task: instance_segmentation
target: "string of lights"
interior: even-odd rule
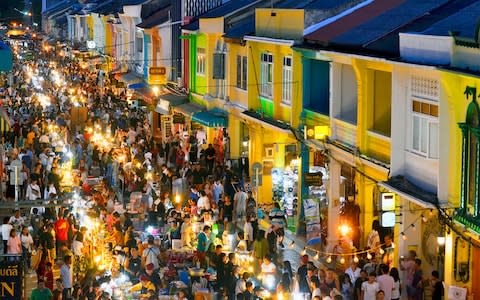
[[[302,252],[302,255],[306,255],[308,251],[315,253],[314,259],[317,260],[320,256],[327,257],[327,263],[330,263],[332,261],[332,257],[340,257],[340,262],[341,264],[345,263],[345,257],[353,257],[354,261],[358,262],[358,257],[359,255],[367,253],[367,259],[371,260],[372,258],[371,253],[379,252],[382,256],[384,253],[383,247],[387,244],[384,243],[369,249],[354,251],[346,253],[340,253],[327,251],[323,251],[307,246],[305,246]],[[408,240],[407,232],[410,230],[415,231],[416,229],[416,223],[420,220],[426,222],[425,216],[423,214],[418,217],[403,231],[400,234],[403,240]],[[295,243],[296,242],[292,241],[289,246],[291,248],[295,247]]]

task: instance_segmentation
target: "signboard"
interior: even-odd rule
[[[307,186],[319,186],[319,187],[323,185],[323,181],[322,180],[323,174],[320,172],[316,173],[304,173],[304,184]]]
[[[381,210],[383,211],[381,215],[381,226],[384,227],[394,227],[396,222],[395,207],[395,194],[393,193],[381,193]]]
[[[396,217],[395,212],[391,211],[389,212],[383,212],[381,215],[381,226],[384,227],[394,227],[396,222]]]
[[[185,124],[185,116],[182,114],[174,114],[173,117],[173,123],[176,124]]]
[[[314,126],[310,126],[308,125],[304,127],[304,138],[308,140],[324,140],[327,135],[328,137],[329,133],[329,126],[319,126],[321,125]]]
[[[92,49],[96,48],[96,44],[95,41],[91,40],[92,41],[87,41],[87,47],[88,49]]]
[[[384,211],[394,211],[395,209],[395,194],[393,193],[381,193],[381,209]]]
[[[4,300],[13,300],[22,299],[22,271],[21,262],[14,262],[16,263],[8,262],[2,262],[0,265],[0,298]]]
[[[263,167],[261,163],[257,162],[256,162],[252,164],[252,173],[253,171],[252,180],[252,186],[261,186],[262,184],[262,174],[261,176],[262,169]]]
[[[157,103],[155,110],[156,112],[164,115],[168,115],[170,112],[170,102],[162,99],[159,99],[159,100]]]
[[[167,72],[165,67],[149,67],[148,72],[148,83],[154,85],[163,85],[167,83]]]
[[[173,125],[172,121],[172,117],[168,115],[168,116],[161,115],[161,122],[162,128],[161,130],[162,134],[162,138],[163,140],[167,140],[172,134],[172,125]]]
[[[306,233],[307,245],[317,244],[321,242],[321,231],[320,216],[319,203],[312,199],[304,199],[304,207],[306,227]]]

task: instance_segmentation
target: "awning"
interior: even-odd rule
[[[386,181],[378,183],[378,185],[405,198],[410,201],[422,207],[427,208],[436,208],[439,203],[438,199],[436,194],[426,191],[412,183],[403,176],[398,175],[390,178]]]
[[[140,82],[136,83],[130,84],[127,86],[129,89],[137,89],[148,88],[148,84],[144,82]]]
[[[155,110],[157,113],[164,114],[169,114],[170,112],[171,107],[174,107],[185,104],[187,103],[188,99],[186,95],[180,95],[171,93],[167,93],[159,96],[159,100],[157,103]]]
[[[288,134],[293,133],[289,124],[282,122],[266,117],[265,117],[258,113],[254,111],[247,110],[247,111],[242,112],[242,117],[243,117],[247,120],[252,122],[259,123],[268,128]]]
[[[192,116],[194,113],[203,111],[205,109],[203,106],[193,103],[189,102],[175,107],[174,110],[183,114],[187,116]]]
[[[208,127],[214,128],[221,127],[227,127],[227,114],[223,111],[217,108],[215,108],[209,111],[207,111],[195,112],[192,116],[192,121]]]
[[[123,82],[127,84],[131,84],[138,83],[143,81],[143,78],[138,75],[134,72],[129,72],[127,73],[119,73],[115,74],[115,78],[119,81]]]

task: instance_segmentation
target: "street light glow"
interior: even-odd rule
[[[350,226],[346,224],[343,224],[339,226],[339,231],[342,236],[346,236],[347,235],[351,232],[351,228]]]

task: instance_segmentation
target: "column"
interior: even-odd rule
[[[339,221],[339,207],[341,170],[341,164],[336,160],[332,159],[329,163],[329,181],[327,193],[328,201],[328,228],[327,245],[327,249],[332,250],[338,241],[337,233],[337,229]]]

